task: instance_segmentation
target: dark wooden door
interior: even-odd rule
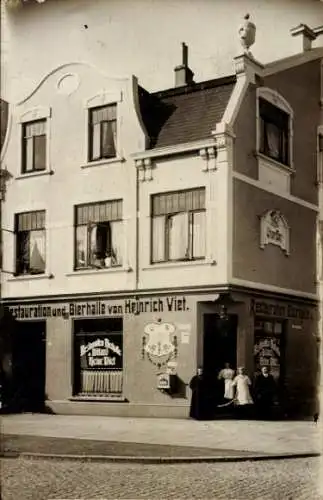
[[[17,322],[17,326],[14,335],[13,352],[14,390],[12,406],[22,411],[41,411],[44,407],[45,395],[46,335],[46,323],[43,321],[26,321],[22,322]]]

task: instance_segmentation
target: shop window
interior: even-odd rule
[[[109,104],[109,105],[98,107],[89,110],[89,161],[93,161],[108,158],[112,158],[116,157],[117,145],[117,104]]]
[[[197,189],[159,194],[152,197],[152,254],[151,259],[153,263],[168,261],[177,261],[201,259],[205,257],[205,188],[199,188]]]
[[[122,200],[112,200],[114,201],[102,202],[92,204],[80,205],[76,207],[75,244],[76,242],[75,269],[90,268],[106,268],[122,265],[122,261],[124,242],[122,214]]]
[[[284,321],[264,318],[255,318],[254,353],[255,370],[260,371],[263,366],[267,366],[273,376],[274,376],[276,380],[282,380],[282,360],[284,344]]]
[[[17,214],[15,222],[16,248],[16,274],[39,274],[45,272],[46,252],[45,247],[46,243],[45,232],[45,211],[36,211]]]
[[[122,396],[123,386],[123,326],[122,318],[108,318],[106,319],[76,320],[74,323],[74,345],[75,349],[74,378],[74,394],[79,396],[114,397]]]
[[[31,122],[27,122],[22,125],[23,137],[22,172],[27,173],[46,170],[46,158],[47,138],[46,127],[47,123],[46,118]]]

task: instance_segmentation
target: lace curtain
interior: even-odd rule
[[[205,257],[205,244],[206,240],[205,221],[205,212],[197,212],[192,214],[193,218],[192,219],[193,246],[193,258]]]
[[[172,260],[184,259],[189,257],[188,252],[189,252],[188,243],[188,213],[180,213],[169,217],[168,221],[169,225],[169,259]]]
[[[165,260],[165,216],[158,216],[153,218],[152,237],[152,262],[160,262]]]
[[[38,272],[45,272],[45,236],[44,231],[40,230],[41,231],[31,231],[29,237],[29,244],[30,266],[30,270]]]

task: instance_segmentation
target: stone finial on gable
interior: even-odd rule
[[[250,54],[249,48],[254,44],[255,40],[256,31],[256,27],[254,23],[250,21],[249,20],[250,16],[251,15],[247,14],[244,16],[245,22],[239,27],[239,31],[238,31],[240,39],[241,44],[245,53]]]

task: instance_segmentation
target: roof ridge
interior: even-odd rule
[[[179,87],[173,87],[168,89],[156,91],[151,93],[149,95],[160,98],[167,97],[182,95],[220,86],[231,84],[236,82],[236,75],[228,75],[216,79],[208,80],[196,83],[194,82],[191,84]]]

